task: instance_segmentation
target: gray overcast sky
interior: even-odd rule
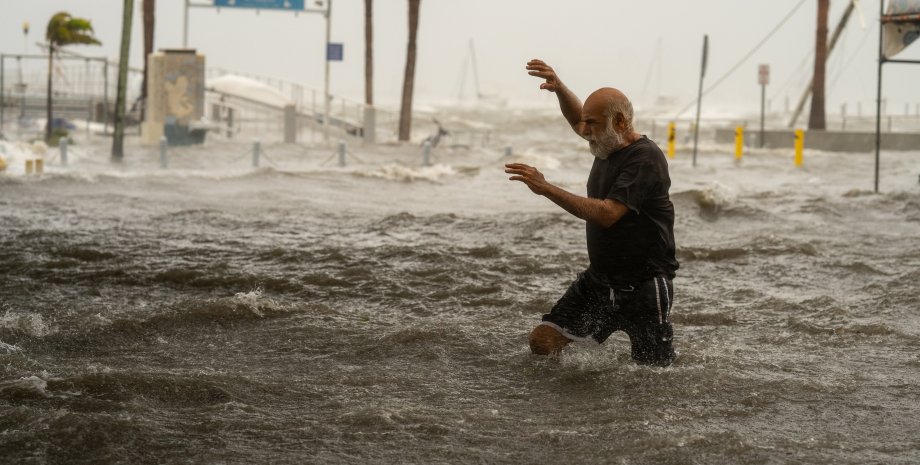
[[[605,84],[623,89],[640,107],[651,105],[658,95],[673,96],[682,104],[692,100],[696,92],[702,35],[709,33],[711,49],[708,83],[714,82],[762,38],[801,0],[567,0],[422,0],[420,19],[416,94],[418,104],[457,101],[470,40],[474,40],[482,92],[501,95],[512,102],[553,104],[553,97],[538,91],[538,81],[525,73],[524,64],[529,58],[541,57],[555,67],[563,79],[580,97]],[[208,65],[295,81],[322,88],[324,21],[320,15],[232,9],[195,8],[190,11],[190,45],[205,54]],[[775,110],[782,107],[787,96],[793,105],[811,73],[817,1],[807,0],[792,19],[734,75],[706,98],[710,112],[757,112],[760,90],[756,83],[757,64],[769,63],[773,70],[767,93]],[[91,19],[104,47],[73,47],[84,53],[117,57],[123,1],[117,0],[0,0],[0,49],[5,53],[23,52],[22,21],[32,23],[29,44],[42,40],[46,21],[58,10]],[[862,0],[867,28],[862,30],[855,14],[828,67],[828,113],[838,113],[841,103],[847,102],[852,114],[860,101],[865,115],[872,112],[875,95],[878,2]],[[378,103],[397,102],[401,89],[407,31],[407,0],[375,0],[375,89]],[[363,100],[363,0],[333,0],[332,41],[345,43],[345,61],[332,64],[332,93]],[[907,103],[912,114],[920,100],[920,66],[886,65],[885,85],[891,113],[902,114]],[[157,5],[156,48],[181,46],[183,0],[158,0]],[[141,65],[140,0],[136,2],[131,65]],[[847,4],[842,0],[831,0],[831,29]],[[920,45],[915,44],[899,57],[920,58]],[[466,74],[467,95],[471,94],[472,74]]]

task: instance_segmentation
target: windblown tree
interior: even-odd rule
[[[47,26],[46,39],[48,46],[47,101],[46,107],[47,115],[45,141],[50,144],[52,138],[53,114],[53,60],[55,52],[61,47],[75,44],[98,45],[102,43],[94,37],[94,32],[90,21],[85,19],[72,17],[68,12],[60,12],[52,16]]]
[[[120,162],[123,158],[124,132],[126,107],[127,80],[130,45],[134,0],[124,0],[122,30],[118,77],[117,83],[116,112],[114,124],[113,144],[111,155],[112,161]]]
[[[407,142],[410,138],[411,129],[412,107],[416,54],[416,42],[419,16],[420,0],[409,0],[409,33],[404,81],[400,114],[398,140]]]
[[[818,5],[817,16],[816,42],[811,107],[808,128],[822,130],[826,129],[825,106],[825,98],[826,64],[828,52],[827,42],[828,34],[828,20],[829,0],[817,0]]]

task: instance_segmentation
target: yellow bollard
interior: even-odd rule
[[[667,152],[668,158],[674,159],[675,155],[676,127],[674,122],[669,122],[668,127],[668,141]]]
[[[802,166],[803,162],[804,135],[804,131],[798,128],[795,132],[795,155],[794,162],[796,167]]]
[[[43,169],[44,161],[42,158],[37,158],[39,159],[35,159],[35,170],[36,174],[41,174],[43,173]]]
[[[29,175],[33,173],[34,169],[34,161],[30,159],[29,159],[25,161],[25,171],[27,175]]]
[[[741,126],[737,126],[735,132],[735,157],[736,161],[741,161],[743,154],[743,150],[744,128]]]

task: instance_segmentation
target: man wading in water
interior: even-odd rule
[[[633,107],[623,92],[612,88],[602,88],[589,95],[584,105],[560,80],[552,68],[542,61],[534,59],[527,63],[529,74],[546,80],[539,87],[556,94],[563,114],[575,132],[588,141],[595,159],[587,181],[587,198],[572,194],[548,182],[536,168],[520,163],[507,164],[504,172],[512,174],[510,180],[521,181],[536,194],[544,196],[570,213],[586,221],[587,246],[590,264],[576,279],[562,297],[529,335],[530,350],[539,355],[558,355],[562,348],[571,341],[592,339],[598,343],[605,341],[614,331],[624,330],[630,338],[633,359],[640,364],[667,366],[676,358],[672,343],[673,332],[669,317],[673,296],[672,280],[678,267],[673,231],[674,209],[668,195],[670,184],[667,161],[656,144],[633,130]]]

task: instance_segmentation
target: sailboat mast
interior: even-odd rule
[[[477,98],[481,99],[483,96],[480,90],[480,87],[478,75],[478,70],[473,39],[470,39],[469,43],[470,51],[471,62],[472,64],[474,81]]]

